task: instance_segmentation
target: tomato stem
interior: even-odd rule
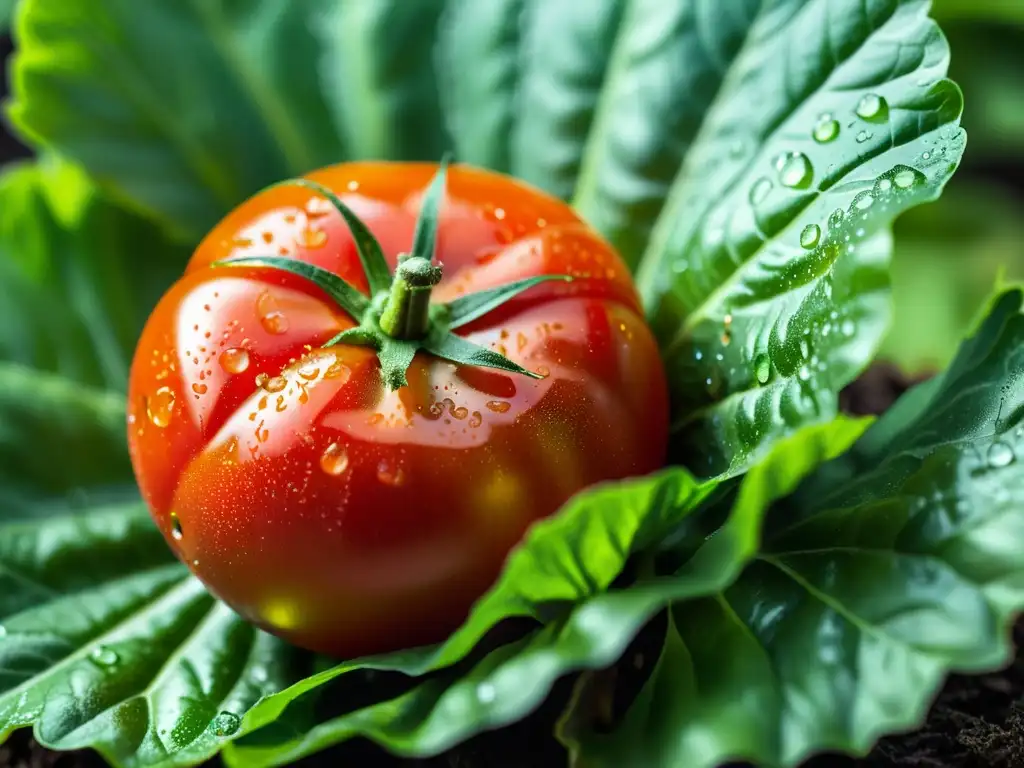
[[[430,329],[430,302],[431,290],[441,280],[442,268],[432,264],[428,259],[418,256],[412,256],[398,262],[386,307],[379,320],[380,328],[392,338],[405,340],[420,339],[426,336]]]

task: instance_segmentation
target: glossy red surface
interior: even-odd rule
[[[650,472],[664,462],[668,396],[655,342],[643,321],[628,272],[616,254],[564,204],[507,177],[457,166],[451,169],[437,244],[446,277],[434,293],[436,300],[538,274],[571,274],[580,280],[543,284],[458,332],[547,377],[540,379],[451,364],[419,353],[408,373],[409,385],[393,393],[382,387],[375,353],[358,347],[319,347],[353,322],[311,284],[288,273],[261,268],[210,268],[212,262],[235,255],[282,255],[315,263],[366,289],[349,230],[325,200],[303,188],[280,188],[258,194],[226,217],[199,246],[183,278],[162,299],[143,332],[134,360],[129,395],[129,440],[136,475],[153,516],[177,554],[212,591],[249,620],[302,646],[344,657],[439,641],[464,619],[473,601],[493,583],[507,554],[534,520],[554,513],[575,492],[596,482]],[[409,249],[420,198],[436,169],[435,164],[371,164],[336,165],[309,176],[332,188],[364,219],[394,266],[399,252]]]

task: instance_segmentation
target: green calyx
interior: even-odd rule
[[[362,221],[328,188],[307,179],[289,180],[273,186],[293,185],[308,188],[327,199],[344,219],[352,234],[370,290],[369,297],[334,274],[315,265],[283,257],[238,257],[215,262],[214,267],[269,267],[298,275],[314,283],[358,323],[356,327],[343,331],[324,345],[348,344],[371,347],[377,351],[385,384],[393,391],[407,384],[406,372],[418,350],[457,364],[487,367],[536,378],[543,377],[522,367],[500,354],[470,342],[452,331],[477,319],[537,284],[551,280],[572,281],[567,275],[540,275],[460,297],[446,304],[431,303],[431,290],[442,280],[443,268],[434,262],[440,205],[444,194],[448,162],[443,162],[425,194],[410,253],[400,255],[395,273],[391,274],[379,243]]]

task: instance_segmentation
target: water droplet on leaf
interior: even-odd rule
[[[100,645],[91,650],[89,654],[89,659],[100,668],[107,669],[117,664],[120,659],[118,655],[113,649]]]
[[[219,737],[225,737],[233,735],[239,730],[241,723],[240,717],[230,712],[221,712],[215,717],[211,723],[210,729]]]
[[[814,127],[812,132],[812,136],[817,143],[827,143],[832,141],[839,135],[840,127],[838,121],[833,118],[831,114],[826,113],[820,116],[818,121]]]
[[[918,179],[917,174],[913,169],[905,168],[896,173],[893,178],[893,182],[898,189],[905,190],[911,188],[916,184]]]
[[[486,704],[492,703],[496,697],[496,691],[494,685],[485,682],[478,685],[476,691],[477,698],[481,703]]]
[[[817,224],[809,224],[801,230],[800,239],[800,245],[806,249],[812,249],[816,247],[820,241],[821,229]]]
[[[855,137],[856,143],[863,143],[867,141],[873,137],[873,133],[867,131],[859,131]]]
[[[989,447],[986,458],[989,466],[993,468],[1002,468],[1008,466],[1013,463],[1015,459],[1015,455],[1011,446],[1001,440],[997,440]]]
[[[765,200],[773,186],[771,181],[767,177],[762,177],[752,185],[749,195],[749,200],[751,204],[755,206],[760,204]]]
[[[830,215],[828,221],[829,229],[836,229],[841,225],[845,215],[845,211],[840,208],[836,208]]]
[[[884,97],[872,93],[868,93],[863,96],[858,103],[855,110],[856,115],[865,121],[878,123],[887,122],[889,115],[889,110],[888,105]]]
[[[766,384],[770,377],[771,365],[769,356],[765,353],[760,353],[755,357],[754,364],[754,370],[756,378],[759,384]]]
[[[868,192],[864,192],[855,197],[852,204],[853,208],[863,211],[871,207],[875,201],[873,195]]]
[[[776,158],[774,163],[780,183],[784,186],[790,188],[805,189],[810,186],[813,179],[813,168],[807,156],[800,152],[788,152],[780,155]]]

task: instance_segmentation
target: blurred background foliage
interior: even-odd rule
[[[892,330],[883,348],[883,355],[913,374],[923,374],[945,366],[1000,274],[1004,281],[1024,280],[1024,43],[1024,0],[935,0],[933,12],[950,41],[952,56],[950,75],[966,93],[963,124],[968,134],[968,145],[961,168],[938,202],[911,210],[897,221],[893,279],[895,314]]]
[[[968,148],[960,171],[938,202],[913,209],[896,221],[897,243],[893,272],[895,317],[881,355],[913,375],[923,375],[945,366],[996,281],[1024,280],[1024,89],[1024,0],[935,0],[933,12],[951,43],[953,55],[950,75],[967,94],[963,125],[968,131]],[[144,314],[180,261],[168,258],[136,306],[124,310]],[[0,161],[7,162],[29,154],[4,125],[0,131]],[[119,235],[114,206],[97,202],[97,218],[105,219],[106,237],[143,237],[141,230]],[[0,55],[5,61],[12,50],[6,27],[14,0],[0,0]],[[85,378],[116,378],[117,370],[106,370]],[[125,216],[134,229],[142,226],[134,217]],[[8,73],[4,66],[4,93],[6,97]],[[130,349],[130,339],[121,342]]]

